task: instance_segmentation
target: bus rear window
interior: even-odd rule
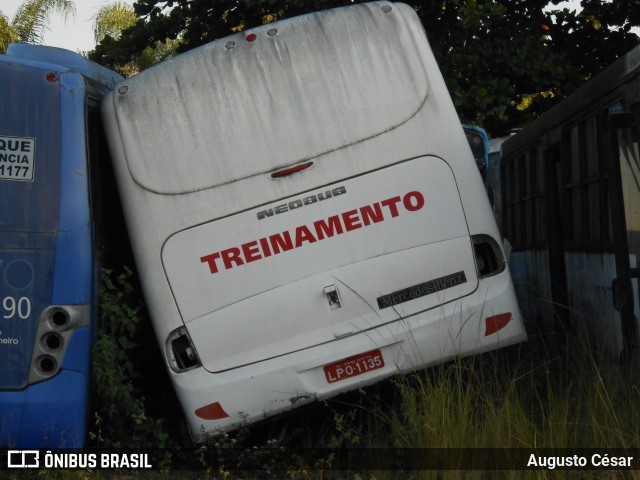
[[[127,155],[128,167],[136,182],[148,190],[164,194],[176,194],[197,191],[267,172],[357,143],[402,125],[420,110],[427,97],[426,52],[414,51],[422,45],[413,38],[419,33],[406,28],[400,17],[392,14],[379,16],[372,24],[363,25],[355,13],[347,11],[328,33],[321,22],[302,22],[294,29],[282,27],[274,37],[257,28],[255,42],[238,41],[233,49],[224,48],[228,40],[214,42],[129,79],[113,98],[116,118]],[[292,135],[300,125],[309,125],[303,135]],[[352,42],[351,36],[366,37],[367,42]],[[287,41],[295,34],[295,41]]]

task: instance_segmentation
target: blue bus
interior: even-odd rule
[[[502,203],[501,196],[501,180],[500,173],[501,151],[501,144],[510,137],[489,138],[485,130],[480,127],[472,126],[463,124],[463,129],[485,186],[491,207],[499,229],[502,231],[502,226],[501,207]]]
[[[463,125],[463,129],[477,166],[480,172],[484,183],[487,184],[487,176],[489,165],[489,140],[486,131],[479,127],[468,125]]]
[[[81,448],[85,442],[90,356],[96,318],[96,292],[101,233],[97,220],[100,200],[97,194],[100,164],[108,163],[99,112],[100,100],[122,77],[76,54],[62,49],[22,44],[11,44],[6,55],[0,55],[0,364],[0,445],[21,448]]]

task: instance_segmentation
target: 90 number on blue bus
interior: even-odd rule
[[[24,320],[28,319],[31,314],[31,303],[29,297],[20,297],[18,298],[10,296],[2,298],[3,319],[11,319],[18,318]]]

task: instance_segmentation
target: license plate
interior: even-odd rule
[[[384,367],[384,360],[381,351],[377,349],[324,366],[324,371],[326,379],[328,383],[333,383],[363,374],[367,372],[379,369]]]

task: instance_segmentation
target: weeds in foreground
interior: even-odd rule
[[[470,455],[476,458],[445,459],[448,466],[486,465],[490,468],[520,468],[517,476],[507,470],[456,472],[444,470],[420,473],[419,478],[640,478],[637,471],[607,470],[592,470],[578,466],[567,470],[526,470],[530,456],[569,455],[600,451],[604,454],[624,450],[637,452],[640,447],[640,399],[637,374],[591,350],[577,338],[567,337],[561,348],[552,350],[535,339],[517,348],[453,362],[433,369],[400,377],[394,380],[398,397],[398,407],[388,411],[375,410],[376,415],[383,418],[388,428],[385,438],[395,446],[407,449],[453,449],[461,455]],[[486,456],[505,454],[504,463]],[[635,458],[635,467],[640,470],[640,458]],[[423,455],[434,454],[429,450],[424,450]]]

